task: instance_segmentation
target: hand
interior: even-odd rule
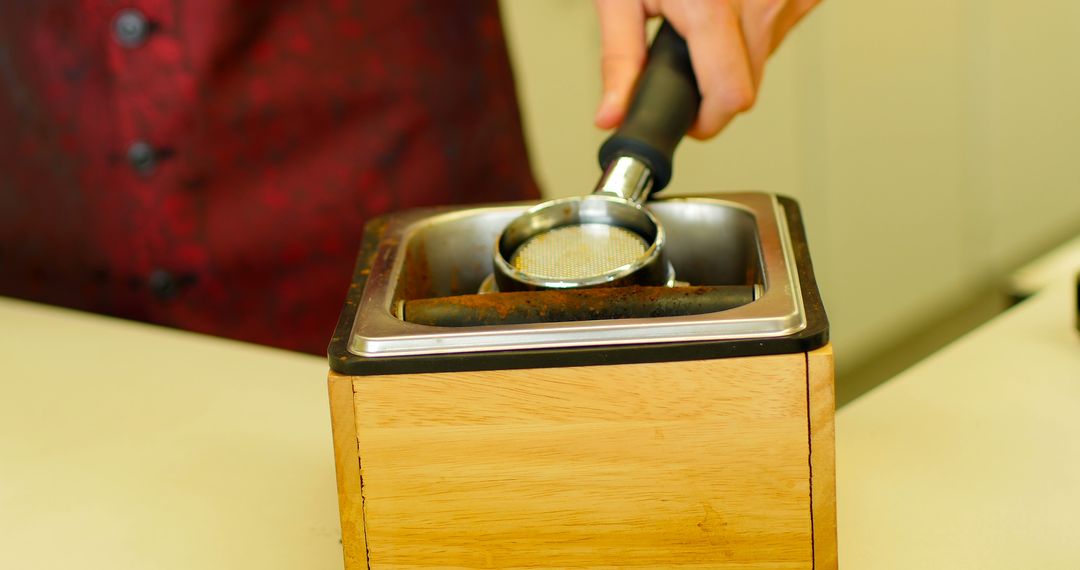
[[[646,59],[645,21],[648,17],[663,16],[686,39],[702,99],[698,115],[688,134],[694,138],[707,139],[713,137],[729,123],[735,115],[751,108],[756,98],[766,60],[790,30],[819,0],[595,0],[600,20],[602,44],[602,72],[604,93],[594,121],[598,127],[606,129],[618,126],[626,113],[633,87]]]

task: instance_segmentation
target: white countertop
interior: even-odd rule
[[[341,568],[341,563],[324,359],[6,299],[0,303],[0,568],[224,568]],[[1063,283],[1040,294],[839,411],[837,422],[839,537],[841,568],[1080,568],[1080,338],[1073,329],[1070,290]]]
[[[839,541],[841,568],[906,569],[1080,569],[1080,336],[1074,328],[1075,289],[1060,281],[840,410],[837,419],[837,472]]]
[[[325,378],[326,359],[0,298],[0,569],[317,569],[342,567],[332,446]]]

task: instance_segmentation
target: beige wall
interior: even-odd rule
[[[1020,3],[1001,0],[908,1],[827,0],[786,42],[768,68],[758,105],[712,142],[685,142],[677,154],[675,179],[666,193],[759,189],[795,196],[803,207],[819,279],[831,320],[841,373],[995,283],[1003,273],[1057,241],[1080,232],[1080,14],[1080,2],[1053,0]],[[600,89],[598,70],[599,36],[591,2],[580,0],[503,0],[502,5],[535,173],[548,197],[588,193],[598,174],[594,153],[605,136],[590,125]]]

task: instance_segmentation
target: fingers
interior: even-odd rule
[[[695,138],[707,139],[716,135],[739,113],[752,108],[756,98],[758,80],[767,50],[760,57],[760,66],[752,65],[738,14],[730,2],[689,0],[672,3],[665,16],[687,41],[702,100],[696,121],[687,134]]]
[[[771,38],[769,53],[771,54],[779,45],[793,27],[816,6],[820,3],[820,0],[793,0],[784,3],[782,8],[770,22],[770,27],[773,31]]]
[[[597,126],[607,129],[617,126],[624,119],[633,87],[646,57],[645,21],[648,16],[663,15],[687,41],[702,100],[698,115],[688,134],[699,139],[712,138],[738,114],[751,108],[755,101],[767,59],[790,30],[820,0],[595,0],[601,26],[604,94],[594,120]]]
[[[603,84],[603,95],[594,120],[597,126],[604,129],[613,128],[621,122],[627,110],[632,89],[645,60],[646,49],[645,40],[645,14],[641,2],[628,0],[595,0],[600,23],[602,50],[601,68]]]

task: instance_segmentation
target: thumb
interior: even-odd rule
[[[631,92],[645,59],[645,15],[641,2],[625,0],[595,0],[600,23],[601,39],[601,70],[603,85],[603,94],[594,119],[596,126],[609,130],[621,123],[626,112]]]

